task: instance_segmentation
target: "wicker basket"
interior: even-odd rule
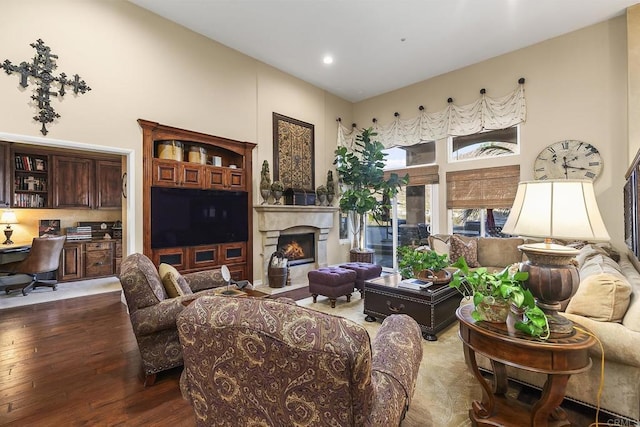
[[[374,251],[368,250],[364,251],[360,251],[356,249],[352,249],[350,252],[350,262],[354,262],[373,263],[374,255]]]
[[[452,274],[448,271],[443,269],[435,271],[428,269],[426,269],[419,272],[418,278],[425,281],[429,281],[435,284],[446,284],[450,282],[452,278]]]

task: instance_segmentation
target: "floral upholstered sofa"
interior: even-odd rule
[[[564,303],[565,310],[562,314],[573,322],[589,329],[602,343],[604,351],[604,365],[603,390],[600,401],[600,407],[610,413],[635,421],[640,421],[640,282],[639,263],[633,256],[625,253],[620,254],[609,244],[583,244],[576,258],[580,282],[573,297]],[[598,406],[598,392],[601,382],[601,362],[603,353],[597,343],[590,351],[593,365],[589,371],[571,376],[564,396],[569,399],[594,408]],[[504,267],[514,262],[521,262],[512,250],[525,241],[520,239],[477,238],[477,265],[487,264],[494,267]],[[506,367],[509,378],[541,389],[546,379],[544,375],[510,367]],[[440,235],[430,248],[440,253],[450,250],[450,236]],[[483,357],[479,357],[479,364],[485,371],[491,371],[490,361]]]
[[[217,296],[208,296],[197,299],[178,316],[178,328],[184,356],[184,369],[181,379],[181,389],[184,397],[194,407],[197,426],[371,426],[390,427],[399,425],[412,398],[423,351],[420,329],[415,321],[406,315],[393,315],[386,318],[372,344],[365,328],[349,320],[298,306],[293,302],[260,298],[233,298]]]
[[[167,272],[161,275],[159,269],[143,254],[136,253],[128,256],[121,264],[121,272],[119,277],[127,304],[132,327],[136,338],[141,356],[146,385],[152,385],[158,372],[182,365],[182,355],[176,327],[176,318],[185,307],[185,303],[201,296],[216,292],[208,289],[227,285],[218,269],[181,275],[171,267],[167,266]],[[166,265],[160,265],[161,269]]]

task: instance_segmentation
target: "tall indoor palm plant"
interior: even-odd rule
[[[401,178],[395,173],[391,173],[387,180],[384,176],[385,156],[383,144],[373,139],[378,134],[371,128],[367,128],[358,135],[352,148],[342,146],[337,148],[335,152],[336,157],[334,163],[340,182],[346,189],[341,195],[339,205],[342,212],[348,213],[351,221],[354,237],[351,248],[362,252],[366,249],[364,227],[366,215],[371,214],[375,217],[381,217],[389,211],[389,202],[397,193],[402,185],[407,185],[409,180],[408,174]],[[375,196],[381,196],[380,200]]]

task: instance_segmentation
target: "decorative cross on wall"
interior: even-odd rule
[[[46,46],[42,40],[38,39],[36,43],[31,43],[30,46],[36,49],[37,54],[33,59],[33,63],[21,62],[19,66],[13,64],[7,59],[0,66],[9,75],[15,72],[20,73],[21,77],[20,81],[20,85],[25,88],[28,86],[28,77],[33,77],[36,81],[38,87],[36,91],[37,95],[32,95],[30,98],[38,102],[39,114],[33,118],[37,121],[42,123],[41,134],[47,135],[46,123],[52,123],[55,119],[60,117],[51,105],[50,96],[58,96],[63,97],[66,93],[65,86],[72,86],[74,94],[83,93],[91,90],[84,80],[81,80],[78,74],[74,74],[72,79],[67,79],[67,75],[63,73],[56,77],[52,73],[57,67],[55,60],[59,57],[51,53],[50,47]],[[59,88],[58,92],[52,91],[52,84],[59,83]]]

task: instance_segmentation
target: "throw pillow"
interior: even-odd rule
[[[168,264],[161,263],[159,267],[159,274],[165,290],[170,298],[174,298],[178,296],[189,295],[193,293],[183,276],[172,266]]]
[[[449,236],[443,235],[432,235],[428,237],[430,248],[440,255],[444,254],[449,255],[450,253]]]
[[[463,239],[456,235],[452,235],[449,241],[450,247],[450,259],[453,264],[462,256],[469,267],[479,267],[477,256],[477,239],[471,239],[466,242]]]
[[[623,276],[605,273],[590,276],[582,280],[576,293],[571,299],[565,312],[579,315],[590,318],[597,321],[608,322],[621,322],[629,305],[631,293],[631,285]]]

